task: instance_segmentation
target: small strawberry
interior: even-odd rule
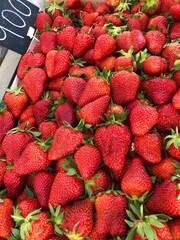
[[[177,219],[174,219],[170,221],[167,223],[173,238],[173,240],[180,239],[180,218],[175,218]]]
[[[160,76],[160,75],[165,73],[166,72],[168,67],[168,63],[167,63],[166,59],[159,56],[151,56],[149,57],[144,61],[143,66],[143,72],[144,70],[145,74],[147,74],[151,76]]]
[[[41,139],[46,140],[50,137],[53,136],[58,127],[56,123],[52,121],[46,121],[48,122],[43,122],[39,124],[38,130],[41,134]]]
[[[74,156],[74,160],[79,171],[81,175],[84,180],[89,180],[95,173],[98,169],[101,163],[101,155],[99,150],[94,146],[88,145],[83,145],[85,146],[81,146],[75,153]]]
[[[95,73],[96,69],[94,65],[84,66],[86,67],[80,67],[80,66],[76,64],[70,68],[68,72],[69,75],[72,76],[81,77],[82,75],[84,79],[87,80],[91,78],[91,77],[95,77],[96,75]]]
[[[52,145],[48,153],[48,158],[50,161],[53,160],[58,160],[58,159],[68,155],[73,154],[76,150],[76,148],[81,146],[83,138],[83,134],[79,131],[77,129],[69,128],[62,126],[57,129],[54,135]]]
[[[144,193],[148,191],[149,192],[152,188],[152,183],[151,179],[146,170],[141,159],[136,157],[132,161],[124,175],[120,184],[123,191],[124,192],[129,195],[131,196],[136,195],[137,197],[141,197]]]
[[[87,13],[92,13],[96,10],[95,9],[92,2],[91,1],[87,1],[84,5],[84,11],[89,12]]]
[[[163,78],[157,77],[159,78],[153,78],[149,80],[146,81],[143,85],[143,89],[147,91],[146,92],[150,100],[152,100],[155,104],[162,105],[163,105],[169,102],[177,90],[177,87],[175,81],[171,79]]]
[[[127,24],[129,29],[131,30],[135,30],[134,29],[142,31],[143,29],[142,24],[140,20],[141,19],[135,18],[131,18],[128,20],[128,24]]]
[[[64,80],[65,76],[59,76],[61,77],[57,77],[50,79],[50,81],[48,83],[47,88],[50,90],[56,91],[60,91],[64,82]]]
[[[89,49],[82,57],[83,62],[84,61],[89,65],[95,65],[95,62],[93,58],[94,52],[94,48],[91,48],[93,49]]]
[[[135,150],[139,155],[140,156],[149,163],[157,163],[161,161],[162,157],[162,139],[159,133],[157,132],[153,133],[148,133],[142,136],[136,136],[134,139],[134,148]]]
[[[180,110],[180,87],[174,95],[173,94],[172,100],[172,104],[173,108],[178,109],[176,110]]]
[[[146,32],[145,37],[148,51],[149,49],[149,52],[155,55],[160,55],[166,42],[166,39],[163,33],[157,30],[148,30],[150,31]]]
[[[21,114],[19,118],[21,121],[25,121],[33,117],[34,117],[33,110],[33,104],[28,104],[28,106],[24,108],[24,109]]]
[[[44,209],[48,209],[48,202],[51,189],[51,187],[53,183],[55,176],[54,174],[46,171],[42,170],[35,175],[34,180],[34,190],[36,194],[41,207]]]
[[[176,22],[174,23],[173,23],[171,27],[169,36],[171,40],[172,40],[180,38],[180,32],[179,34],[180,30],[180,22]]]
[[[171,7],[172,6],[177,4],[180,2],[177,0],[161,0],[160,14],[161,12],[163,14],[169,12],[169,10]]]
[[[178,131],[178,127],[176,127],[176,130],[171,129],[171,135],[167,135],[165,138],[165,140],[169,139],[168,140],[166,144],[166,149],[170,156],[178,160],[180,160],[180,135]]]
[[[57,45],[57,33],[52,31],[53,32],[48,31],[47,32],[43,32],[40,37],[40,44],[41,52],[45,54],[45,55],[50,51],[55,49]]]
[[[103,34],[99,36],[96,40],[94,47],[94,60],[97,61],[102,59],[114,53],[116,49],[116,42],[115,40],[111,35],[107,34]]]
[[[137,74],[133,72],[130,72],[126,70],[122,70],[114,74],[114,76],[110,79],[110,83],[112,92],[112,95],[114,103],[120,104],[120,105],[133,101],[135,98],[140,85],[140,80]]]
[[[64,8],[71,9],[80,9],[82,5],[81,1],[79,0],[67,0],[65,3]]]
[[[153,1],[155,0],[150,1],[144,0],[140,0],[140,4],[141,10],[142,11],[150,15],[154,14],[155,13],[159,10],[161,3],[161,2],[162,1],[158,0]]]
[[[53,30],[57,28],[62,28],[66,27],[70,25],[71,26],[73,26],[73,21],[72,23],[71,17],[70,19],[67,15],[66,17],[62,16],[60,16],[60,15],[56,17],[53,22],[51,27]]]
[[[40,98],[45,88],[45,85],[47,81],[47,76],[45,70],[40,68],[33,68],[28,71],[28,72],[25,76],[23,80],[23,84],[24,90],[29,97],[33,103],[37,102]]]
[[[67,50],[62,50],[58,51],[56,50],[52,50],[51,52],[50,50],[46,56],[46,60],[45,64],[48,77],[52,78],[61,76],[67,73],[70,67],[70,61],[71,63],[70,55],[71,55],[69,51]]]
[[[68,27],[63,28],[57,36],[57,41],[58,45],[65,48],[65,49],[70,51],[71,52],[72,52],[76,36],[77,35],[75,27],[71,26],[66,26]]]
[[[130,124],[132,133],[137,136],[142,136],[148,132],[152,127],[158,123],[158,113],[156,109],[154,107],[146,105],[140,105],[133,108],[130,113]]]
[[[31,214],[31,212],[35,211],[35,210],[40,208],[41,207],[39,202],[37,198],[35,197],[27,197],[27,198],[20,201],[17,205],[18,209],[21,211],[21,215],[25,218],[29,215],[27,214]]]
[[[114,56],[109,56],[104,59],[97,61],[96,62],[96,63],[101,70],[106,69],[108,71],[113,70],[114,68],[116,57]]]
[[[95,11],[99,13],[99,15],[101,15],[105,13],[107,14],[107,13],[111,12],[111,10],[110,6],[106,3],[102,2],[103,3],[98,3],[95,8]]]
[[[95,12],[85,14],[83,17],[82,21],[83,19],[83,22],[84,26],[91,27],[94,25],[95,21],[99,14],[98,13],[94,11]]]
[[[177,21],[180,21],[180,4],[178,3],[173,5],[172,5],[169,10],[170,15]]]
[[[125,70],[132,69],[134,73],[135,72],[137,71],[137,67],[135,62],[132,57],[133,56],[123,55],[125,56],[120,56],[115,59],[114,66],[115,71]]]
[[[36,19],[35,25],[37,29],[39,32],[45,30],[46,30],[47,26],[48,28],[51,27],[52,23],[52,19],[51,18],[48,14],[44,12],[41,12],[37,14]]]
[[[94,26],[96,27],[92,28],[91,33],[95,38],[96,39],[101,35],[108,33],[107,32],[106,28],[99,26]]]
[[[54,181],[51,188],[49,199],[49,205],[50,203],[53,207],[57,207],[59,205],[65,205],[77,199],[83,195],[84,191],[84,187],[83,182],[75,175],[71,175],[73,176],[68,175],[66,171],[64,170],[60,170],[55,177]],[[60,188],[58,187],[61,186]]]

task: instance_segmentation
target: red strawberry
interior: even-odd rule
[[[96,12],[91,12],[93,13],[88,13],[83,16],[83,22],[84,26],[92,27],[95,21],[99,14]]]
[[[99,26],[95,26],[91,31],[91,33],[95,38],[96,39],[101,35],[108,33],[107,32],[106,28]]]
[[[133,72],[125,71],[127,70],[123,70],[114,74],[114,75],[110,80],[111,87],[112,91],[112,95],[114,103],[121,104],[119,105],[124,104],[133,101],[135,98],[140,85],[140,80],[137,74]]]
[[[57,124],[55,122],[51,121],[46,121],[48,122],[44,122],[40,123],[38,130],[41,134],[41,139],[46,140],[50,137],[54,135],[54,134],[57,129]]]
[[[105,17],[107,21],[112,23],[112,24],[116,26],[120,26],[123,25],[123,20],[122,22],[121,18],[118,18],[120,17],[113,15],[115,14],[106,14]]]
[[[166,144],[166,149],[170,156],[178,160],[180,160],[180,145],[179,141],[180,139],[180,135],[178,131],[178,127],[176,127],[176,130],[171,129],[171,135],[168,135],[164,138],[169,140],[168,141]]]
[[[111,124],[110,125],[101,127],[96,130],[94,137],[95,144],[96,144],[102,155],[102,158],[105,164],[112,169],[116,169],[120,170],[123,169],[124,164],[127,152],[128,152],[131,141],[131,134],[127,126],[123,125]]]
[[[52,23],[51,17],[46,13],[45,12],[41,12],[37,14],[36,19],[35,25],[38,30],[39,31],[46,30],[47,26],[48,28],[51,27]]]
[[[114,63],[114,67],[115,71],[119,71],[124,69],[124,70],[128,69],[132,69],[134,73],[135,72],[137,71],[137,67],[135,62],[134,62],[132,57],[128,56],[120,56],[116,58]]]
[[[29,214],[37,209],[39,209],[41,207],[39,202],[37,198],[33,198],[27,197],[27,198],[20,201],[17,206],[18,208],[19,210],[20,208],[21,214],[25,219],[28,215]]]
[[[64,215],[64,219],[63,228],[65,228],[66,235],[68,238],[69,239],[76,237],[76,236],[81,237],[87,237],[91,233],[93,225],[93,216],[94,200],[89,198],[87,198],[83,200],[74,201],[74,203],[68,207],[67,211],[65,211]],[[77,228],[74,230],[75,225],[76,227],[77,221],[78,223]]]
[[[151,53],[155,55],[160,55],[166,42],[166,39],[163,33],[157,30],[152,30],[148,31],[145,35],[145,36],[147,47],[147,48],[149,51]]]
[[[73,77],[69,76],[71,77],[67,77],[64,82],[62,88],[62,90],[65,96],[66,97],[71,101],[75,103],[76,104],[78,104],[79,98],[81,97],[82,93],[83,92],[86,85],[86,81],[82,78],[77,77]]]
[[[169,10],[170,15],[177,21],[180,21],[180,4],[178,3],[173,5],[172,5]]]
[[[62,16],[57,16],[54,20],[51,27],[53,29],[59,28],[63,28],[68,26],[70,26],[68,25],[73,26],[73,22],[72,22],[71,18]]]
[[[111,35],[107,34],[103,34],[99,36],[96,40],[94,47],[94,60],[97,61],[102,59],[114,53],[116,49],[116,42],[115,40]]]
[[[159,117],[158,122],[158,126],[160,130],[160,131],[167,132],[171,128],[175,129],[177,125],[179,129],[180,127],[180,114],[178,110],[174,108],[173,107],[170,103],[164,105],[159,107],[157,110]]]
[[[116,39],[117,43],[117,49],[120,50],[122,49],[123,50],[127,53],[131,46],[133,49],[133,53],[137,53],[138,52],[146,46],[146,40],[142,32],[139,30],[133,29],[135,30],[129,31],[125,31],[121,33],[119,33]]]
[[[95,11],[99,13],[99,15],[101,15],[105,13],[111,12],[111,10],[110,6],[106,3],[102,2],[103,3],[98,3],[96,7],[95,6]]]
[[[1,125],[0,132],[0,143],[1,143],[4,137],[9,130],[14,127],[15,120],[14,117],[11,112],[8,111],[6,106],[2,100],[0,103],[0,127]]]
[[[148,133],[142,136],[136,136],[134,139],[134,148],[137,153],[145,160],[149,163],[157,163],[161,161],[162,157],[162,139],[159,133],[157,132],[153,133]]]
[[[57,33],[52,31],[53,32],[48,31],[47,32],[43,32],[40,37],[40,41],[41,45],[40,44],[41,52],[45,54],[46,54],[50,51],[55,49],[57,45]]]
[[[48,13],[52,20],[54,20],[57,16],[62,15],[62,6],[58,4],[58,2],[55,2],[57,3],[51,1],[52,2],[48,1],[47,0],[48,5],[45,9],[46,12]]]
[[[89,12],[87,13],[91,13],[95,11],[95,9],[92,2],[91,1],[87,1],[84,5],[84,11]]]
[[[164,179],[162,180],[169,179],[170,179],[172,174],[174,174],[176,170],[176,169],[175,165],[177,164],[175,160],[173,158],[170,157],[163,159],[160,163],[156,164],[155,163],[152,167],[151,165],[151,170],[153,174],[154,175],[158,177]]]
[[[80,66],[76,64],[70,68],[68,74],[71,76],[81,77],[82,76],[87,80],[91,78],[91,77],[95,77],[96,76],[95,71],[96,69],[94,65],[92,65],[84,67],[80,67]]]
[[[21,121],[25,121],[33,117],[34,117],[33,110],[33,104],[28,104],[28,106],[24,108],[24,109],[21,114],[19,118]]]
[[[53,183],[55,176],[53,173],[47,172],[43,170],[42,170],[35,175],[34,180],[34,189],[38,199],[41,207],[44,209],[48,209],[48,202],[51,189],[51,187]]]
[[[75,27],[71,26],[66,26],[68,27],[63,28],[61,32],[57,35],[57,42],[59,46],[63,46],[65,49],[70,51],[71,52],[72,52],[76,36],[76,31]]]
[[[101,97],[100,97],[95,100],[88,103],[80,109],[79,114],[80,118],[85,120],[84,121],[88,124],[90,124],[94,126],[99,123],[101,122],[101,117],[103,117],[106,111],[110,100],[110,96],[106,95],[105,95]]]
[[[103,96],[111,94],[110,93],[110,88],[106,80],[100,77],[91,77],[86,84],[84,89],[79,99],[78,104],[79,105],[82,107],[91,102]]]
[[[26,93],[29,97],[33,103],[37,102],[42,94],[45,88],[45,85],[47,80],[47,76],[45,70],[40,68],[33,68],[28,71],[28,72],[25,76],[23,82],[24,89]]]
[[[50,203],[53,207],[57,207],[59,205],[65,205],[77,199],[83,195],[84,191],[84,187],[83,183],[76,175],[70,176],[63,170],[62,170],[57,173],[57,174],[52,185],[50,194],[49,199],[49,205]],[[58,187],[61,186],[60,188]]]
[[[175,93],[177,89],[176,83],[172,80],[171,79],[163,78],[157,77],[159,78],[154,78],[149,80],[144,83],[143,88],[146,91],[149,98],[151,100],[156,104],[161,105],[168,103],[171,99],[172,97]]]
[[[173,96],[172,100],[172,104],[173,108],[180,110],[180,87],[175,94]]]
[[[93,58],[94,52],[94,48],[93,48],[89,50],[82,56],[82,60],[84,61],[89,65],[95,65],[95,62]]]
[[[143,72],[144,70],[145,74],[147,74],[151,76],[159,76],[167,71],[168,64],[166,60],[164,60],[166,59],[159,56],[151,56],[149,57],[144,61],[143,66]]]
[[[64,7],[68,9],[76,9],[79,8],[77,9],[81,8],[82,4],[80,0],[67,0],[65,3]]]
[[[14,226],[14,222],[11,216],[13,213],[13,201],[9,198],[5,197],[5,199],[4,197],[0,203],[0,238],[3,240],[3,239],[7,239],[11,234],[11,228],[15,227]]]
[[[46,143],[38,141],[36,142],[32,142],[27,145],[23,151],[20,157],[15,161],[14,166],[14,170],[17,174],[22,175],[30,174],[31,173],[42,170],[45,168],[49,167],[50,163],[50,162],[47,157],[47,151],[48,149]]]
[[[179,59],[177,55],[180,54],[180,43],[176,42],[171,42],[173,43],[169,43],[164,49],[162,53],[162,57],[163,55],[164,59],[165,57],[168,63],[168,70],[171,71],[172,71],[174,67],[175,61]]]
[[[83,138],[83,134],[79,131],[78,130],[69,128],[62,126],[57,129],[54,135],[54,136],[51,148],[50,149],[48,155],[49,160],[58,160],[58,159],[68,155],[73,154],[76,150],[76,148],[81,146]]]
[[[94,47],[94,38],[90,34],[78,32],[76,36],[74,42],[73,50],[73,54],[74,58],[79,58],[83,56],[88,50]]]
[[[48,53],[46,56],[46,60],[45,64],[48,77],[52,78],[61,76],[67,73],[70,67],[70,61],[71,63],[70,55],[71,55],[69,51],[68,50],[64,50],[56,51],[58,50],[53,50],[49,52]]]
[[[104,59],[97,61],[96,62],[96,63],[101,70],[106,69],[108,71],[113,70],[114,68],[116,57],[114,56],[109,56]]]
[[[172,24],[170,31],[170,35],[169,36],[171,40],[177,39],[180,38],[180,22],[176,22]]]
[[[64,81],[65,76],[59,76],[61,77],[52,78],[48,83],[47,89],[48,88],[50,90],[56,91],[60,91]]]
[[[74,160],[79,171],[84,180],[87,180],[91,178],[95,173],[98,169],[101,163],[101,155],[99,151],[96,147],[89,145],[84,145],[79,148],[74,155]]]
[[[27,128],[29,130],[34,127],[36,122],[34,117],[32,117],[28,119],[19,123],[18,127],[23,130],[23,129]]]
[[[152,30],[156,29],[157,31],[157,29],[165,35],[169,34],[168,33],[167,27],[168,25],[168,21],[166,17],[164,16],[158,15],[160,16],[156,16],[149,19],[149,22],[147,27],[149,28],[147,29],[154,29]]]
[[[156,189],[147,202],[147,206],[150,212],[162,213],[174,216],[179,216],[180,214],[180,201],[178,200],[178,196],[180,192],[178,189],[178,183],[169,179],[167,179]]]
[[[163,14],[167,12],[169,12],[169,10],[171,7],[172,6],[177,4],[180,2],[177,0],[161,0],[161,2],[160,13],[164,13]]]
[[[85,188],[89,196],[96,195],[101,192],[104,191],[106,191],[111,188],[112,184],[112,180],[110,176],[109,176],[107,172],[102,169],[101,169],[97,171],[94,176],[92,176],[89,180],[85,181]]]
[[[142,31],[143,29],[142,24],[140,19],[136,18],[130,18],[128,22],[128,27],[129,29],[134,30],[134,29]]]
[[[168,222],[168,226],[172,235],[173,239],[173,240],[180,239],[180,218],[175,218],[177,219],[174,219]]]
[[[4,161],[0,161],[0,188],[1,186],[2,188],[4,175],[6,171],[6,162]]]
[[[153,126],[157,124],[158,120],[158,113],[156,109],[154,107],[146,105],[138,105],[131,110],[130,115],[130,124],[132,133],[137,136],[142,136],[148,132]]]
[[[151,179],[146,170],[141,159],[139,158],[134,158],[129,166],[122,179],[121,183],[121,187],[123,191],[124,192],[131,196],[135,195],[139,197],[141,197],[144,193],[148,191],[149,192],[152,188],[152,183]]]
[[[106,192],[101,195],[97,196],[95,203],[96,211],[96,221],[95,225],[96,227],[96,231],[100,234],[106,234],[110,233],[112,237],[113,236],[123,235],[126,234],[126,229],[127,226],[125,222],[127,203],[127,199],[126,197],[119,194],[109,193],[106,193]]]
[[[140,2],[141,10],[146,13],[150,15],[151,15],[157,12],[159,9],[161,5],[161,1],[159,0],[148,2],[146,1],[148,0],[140,0]]]

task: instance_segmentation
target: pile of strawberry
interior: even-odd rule
[[[18,86],[6,92],[0,106],[0,228],[0,239],[45,240],[67,239],[74,240],[107,240],[112,239],[143,240],[180,240],[180,132],[180,77],[180,3],[176,0],[107,0],[94,6],[91,0],[83,4],[80,0],[68,0],[57,4],[55,0],[45,10],[37,15],[36,26],[40,40],[33,49],[22,56],[17,70]]]

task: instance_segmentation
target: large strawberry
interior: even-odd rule
[[[124,192],[131,196],[135,195],[139,197],[141,197],[145,192],[150,191],[152,187],[152,183],[151,179],[146,170],[141,159],[139,158],[134,158],[129,166],[122,179],[121,184],[120,184],[123,191]]]
[[[71,26],[66,26],[68,27],[63,28],[61,32],[57,35],[57,41],[58,45],[62,47],[62,45],[65,49],[70,51],[71,53],[73,49],[73,48],[76,35],[77,34],[76,31],[75,27]]]
[[[55,49],[57,46],[57,33],[52,31],[53,32],[48,31],[46,32],[42,32],[41,36],[40,37],[40,44],[41,52],[45,54],[46,54],[50,51]]]
[[[47,140],[49,137],[53,136],[58,127],[57,124],[53,121],[46,121],[48,122],[43,122],[39,125],[38,130],[41,134],[40,138],[44,140]]]
[[[114,169],[122,170],[124,165],[125,159],[129,149],[131,141],[131,134],[128,127],[124,125],[111,124],[107,126],[102,126],[97,129],[95,133],[94,138],[95,143],[100,151],[102,155],[102,158],[104,162],[109,168]]]
[[[180,13],[180,4],[178,3],[173,5],[172,5],[169,10],[170,15],[177,21],[180,21],[180,15],[179,17]]]
[[[37,196],[36,198],[32,192],[30,196],[29,195],[25,198],[20,200],[19,197],[17,202],[18,202],[17,206],[20,211],[21,211],[21,215],[25,218],[26,217],[32,212],[41,207],[39,202],[37,198]],[[20,195],[21,197],[23,196],[21,195]]]
[[[168,64],[165,58],[163,58],[159,56],[151,56],[149,57],[144,61],[143,66],[143,72],[144,70],[145,74],[147,74],[151,76],[160,76],[160,75],[165,73],[167,70]]]
[[[50,149],[48,155],[48,159],[51,160],[58,160],[58,159],[68,155],[73,154],[76,150],[77,147],[81,146],[83,138],[83,134],[79,131],[75,129],[71,128],[68,128],[64,126],[62,126],[57,129],[54,136],[51,148]]]
[[[134,100],[138,91],[140,84],[140,80],[137,74],[133,72],[130,72],[126,70],[122,70],[114,74],[114,75],[110,80],[112,95],[114,103],[121,104],[119,105],[124,104],[130,102]]]
[[[44,30],[48,27],[51,27],[52,23],[52,19],[51,18],[48,14],[44,12],[41,12],[37,14],[35,25],[38,31],[40,31]]]
[[[155,30],[152,30],[148,31],[145,35],[146,42],[146,46],[150,53],[154,54],[155,55],[160,55],[166,42],[166,39],[164,35],[161,31]]]

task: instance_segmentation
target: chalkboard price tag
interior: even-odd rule
[[[1,45],[16,52],[20,54],[24,54],[27,50],[34,32],[34,25],[37,14],[39,10],[39,8],[26,0],[0,0],[0,45]]]

